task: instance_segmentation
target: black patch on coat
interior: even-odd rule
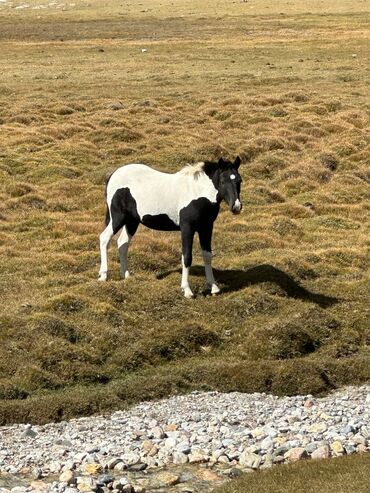
[[[146,226],[151,229],[163,231],[177,231],[181,228],[171,220],[167,214],[159,214],[155,215],[145,214],[141,220],[142,224]]]
[[[219,203],[212,203],[209,199],[202,197],[191,201],[187,206],[180,210],[180,224],[182,235],[182,247],[184,262],[184,266],[189,267],[192,262],[192,250],[194,233],[198,231],[201,241],[201,246],[208,251],[211,251],[211,241],[213,224],[219,212],[220,208]]]
[[[112,222],[113,234],[116,234],[122,227],[126,225],[128,233],[132,236],[134,235],[140,222],[140,218],[138,214],[136,202],[130,192],[129,188],[122,188],[118,190],[117,189],[112,198],[110,206],[110,213]]]
[[[188,205],[180,210],[180,226],[185,223],[189,223],[194,231],[199,231],[200,228],[206,224],[213,223],[216,219],[220,209],[219,203],[215,203],[206,198],[202,197],[197,199],[192,200]]]

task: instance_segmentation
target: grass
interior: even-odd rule
[[[370,463],[369,454],[340,458],[330,460],[310,461],[303,461],[295,464],[278,466],[271,469],[244,475],[220,488],[216,489],[214,493],[246,493],[250,491],[258,493],[270,492],[283,493],[297,491],[304,491],[308,493],[319,491],[330,493],[334,489],[339,493],[367,493],[369,488],[368,477],[368,470]]]
[[[139,401],[197,389],[208,389],[273,392],[278,394],[323,393],[339,386],[370,380],[369,277],[369,187],[368,14],[364,1],[313,3],[291,2],[284,5],[262,1],[228,3],[144,0],[138,5],[113,1],[107,6],[95,0],[72,6],[35,9],[41,2],[32,0],[29,8],[16,9],[0,3],[1,75],[0,86],[0,178],[2,183],[0,209],[0,424],[18,421],[42,422],[117,408]],[[111,278],[105,285],[96,281],[99,264],[98,241],[104,218],[104,175],[122,163],[143,162],[173,173],[188,162],[241,155],[242,159],[244,213],[235,218],[224,208],[216,223],[214,236],[215,272],[224,294],[214,299],[205,291],[201,257],[195,248],[191,280],[197,299],[185,300],[180,293],[180,235],[139,229],[128,255],[134,277],[120,281],[117,249],[110,249]]]

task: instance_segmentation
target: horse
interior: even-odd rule
[[[120,167],[106,178],[106,208],[105,229],[100,235],[101,266],[99,272],[99,281],[106,281],[108,272],[107,251],[111,238],[121,230],[117,241],[120,259],[121,274],[124,279],[129,277],[127,259],[128,247],[140,223],[151,229],[163,231],[181,231],[182,247],[182,274],[181,287],[186,298],[193,298],[193,293],[189,285],[189,272],[192,261],[192,251],[194,235],[198,232],[204,263],[206,280],[213,296],[221,292],[215,281],[211,264],[212,252],[211,248],[213,224],[219,214],[221,200],[225,200],[233,214],[239,214],[242,209],[240,194],[242,180],[238,170],[241,161],[238,155],[233,163],[220,158],[217,162],[206,161],[187,166],[175,173],[163,173],[143,164],[129,164]]]

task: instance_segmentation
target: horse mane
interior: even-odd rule
[[[205,163],[203,162],[197,162],[199,163],[192,164],[188,164],[177,173],[191,177],[192,176],[196,181],[204,172]]]

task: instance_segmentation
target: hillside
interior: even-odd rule
[[[121,407],[129,403],[192,390],[261,391],[279,394],[322,393],[342,385],[368,381],[370,376],[369,277],[369,51],[369,13],[361,0],[328,3],[310,2],[310,12],[296,1],[283,5],[256,0],[248,2],[206,2],[142,0],[139,6],[114,1],[105,6],[97,0],[41,9],[39,1],[31,0],[28,8],[19,9],[0,3],[0,126],[1,138],[0,161],[1,196],[0,209],[0,424],[16,421],[46,422]],[[224,293],[217,297],[206,296],[201,257],[196,247],[191,280],[197,299],[185,300],[180,291],[180,235],[139,229],[128,255],[133,277],[120,281],[117,248],[110,246],[111,279],[106,283],[97,282],[99,263],[98,236],[104,225],[104,175],[123,163],[142,162],[173,173],[189,162],[241,155],[243,214],[234,218],[224,206],[215,226],[213,267]]]

